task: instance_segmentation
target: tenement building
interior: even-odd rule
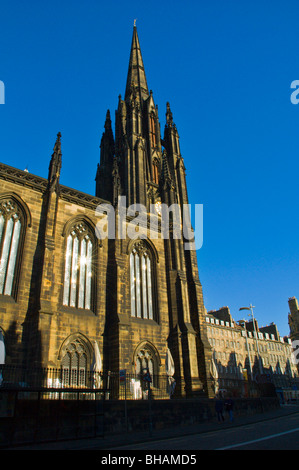
[[[205,317],[208,338],[213,350],[213,356],[211,373],[214,377],[214,389],[237,389],[241,387],[244,380],[259,381],[260,377],[267,378],[278,387],[290,388],[294,378],[299,377],[292,357],[293,349],[290,337],[281,337],[277,327],[274,323],[260,328],[256,319],[250,321],[240,320],[236,322],[232,317],[228,307],[223,307],[217,311],[208,311]]]
[[[95,195],[86,194],[60,184],[62,165],[62,136],[58,133],[46,178],[4,164],[0,165],[0,319],[1,338],[5,344],[5,364],[19,365],[25,368],[37,367],[62,368],[67,378],[75,384],[84,383],[85,372],[91,369],[96,348],[100,351],[102,371],[118,372],[121,368],[136,374],[147,368],[152,375],[165,374],[166,355],[169,350],[173,359],[177,395],[212,394],[210,370],[212,347],[208,341],[203,298],[195,250],[186,249],[185,242],[190,241],[174,214],[179,207],[179,220],[183,220],[183,206],[188,204],[184,159],[181,154],[178,131],[168,102],[166,106],[166,119],[163,137],[153,93],[149,90],[136,27],[134,26],[124,98],[120,96],[115,114],[115,132],[113,132],[110,112],[107,111],[103,134],[100,145],[100,157],[95,179]],[[168,236],[162,236],[162,217],[173,204],[176,209],[168,212]],[[241,338],[241,329],[218,325],[224,330],[237,332]],[[236,339],[223,336],[223,341]]]

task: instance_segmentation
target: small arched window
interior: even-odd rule
[[[138,353],[136,359],[136,374],[142,374],[144,370],[148,370],[151,376],[152,376],[157,373],[156,367],[153,354],[152,353],[148,348],[142,348]]]
[[[61,360],[62,372],[62,379],[63,385],[68,386],[82,386],[87,385],[87,378],[88,380],[87,372],[89,369],[90,355],[89,350],[85,342],[80,338],[76,338],[69,342],[64,348],[63,355]]]
[[[153,274],[152,257],[150,252],[146,245],[141,240],[134,245],[130,255],[130,279],[131,301],[131,316],[134,317],[148,319],[155,319],[153,295]]]
[[[85,309],[92,309],[93,283],[93,251],[94,239],[88,226],[83,222],[77,222],[71,229],[67,238],[66,246],[65,265],[64,283],[63,300],[63,304],[67,306]]]
[[[8,198],[0,201],[0,294],[12,296],[16,293],[16,282],[20,252],[21,241],[24,231],[24,218],[22,210],[13,199]]]
[[[151,376],[152,380],[154,386],[158,386],[159,364],[159,360],[158,355],[153,346],[147,343],[146,343],[139,346],[134,356],[135,368],[135,373],[139,376],[143,376],[145,372],[149,372]]]

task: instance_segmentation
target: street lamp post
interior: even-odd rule
[[[261,360],[261,356],[260,356],[258,340],[257,332],[255,324],[255,320],[253,312],[253,308],[256,308],[250,304],[250,306],[248,307],[243,307],[238,310],[249,310],[251,313],[247,315],[252,316],[254,329],[256,341],[256,345],[257,349],[258,359],[260,374],[263,374],[263,370]]]
[[[252,369],[250,355],[248,342],[246,326],[246,321],[244,320],[239,320],[239,324],[243,324],[244,328],[246,344],[247,351],[249,364],[249,367],[250,377],[252,381]]]

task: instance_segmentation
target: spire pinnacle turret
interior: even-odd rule
[[[62,161],[61,144],[61,134],[60,132],[57,134],[57,138],[54,147],[49,167],[48,179],[51,190],[55,190],[58,188],[61,168]]]
[[[137,30],[136,26],[136,22],[134,21],[133,35],[132,40],[128,73],[127,78],[126,88],[125,95],[126,100],[131,94],[133,90],[137,91],[139,98],[144,100],[148,98],[149,94],[145,72]]]
[[[96,196],[107,200],[111,200],[112,196],[112,171],[113,161],[115,149],[115,145],[110,114],[110,110],[108,108],[106,116],[104,127],[105,130],[102,135],[100,146],[100,166],[98,163],[96,177]]]
[[[171,111],[169,102],[167,102],[166,107],[167,108],[166,113],[166,119],[167,125],[168,125],[172,126],[173,124],[173,116]]]

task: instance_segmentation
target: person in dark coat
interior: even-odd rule
[[[234,419],[233,411],[234,403],[233,401],[229,396],[225,402],[225,408],[229,415],[229,418],[232,423]]]
[[[219,395],[216,398],[215,406],[215,410],[217,414],[217,417],[219,422],[224,421],[223,411],[224,405],[223,406],[223,401]]]

